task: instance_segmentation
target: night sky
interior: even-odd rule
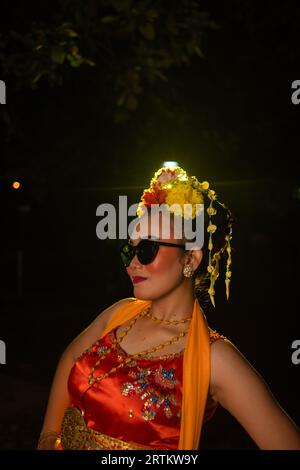
[[[217,288],[217,309],[206,309],[210,325],[230,338],[265,379],[279,402],[296,422],[300,424],[299,389],[299,366],[291,363],[292,342],[300,338],[298,310],[299,220],[300,207],[299,142],[300,105],[292,103],[292,84],[299,76],[300,8],[296,2],[204,1],[195,3],[205,14],[200,54],[179,52],[199,30],[193,23],[173,34],[174,57],[182,57],[163,70],[163,76],[156,75],[148,56],[152,47],[160,50],[160,57],[169,58],[164,19],[177,16],[179,2],[143,1],[129,2],[125,25],[131,22],[130,8],[142,6],[151,15],[149,21],[155,27],[155,38],[151,29],[121,30],[116,20],[104,22],[99,19],[123,14],[119,1],[89,1],[85,11],[76,0],[58,0],[51,2],[2,2],[0,22],[0,79],[6,83],[6,104],[0,106],[0,183],[2,224],[1,265],[2,269],[0,338],[7,345],[7,364],[0,366],[1,381],[8,386],[0,389],[0,449],[29,449],[35,447],[41,427],[50,385],[58,359],[67,344],[89,324],[101,310],[121,298],[132,295],[131,284],[122,267],[118,252],[118,240],[99,241],[96,236],[96,207],[103,202],[117,203],[119,195],[127,195],[130,203],[137,202],[143,188],[147,187],[153,174],[165,160],[176,160],[187,172],[210,182],[235,215],[232,292],[230,302],[226,303],[221,279]],[[256,448],[251,440],[229,414],[220,409],[204,433],[203,448]],[[53,55],[53,44],[57,44],[57,25],[71,22],[79,37],[68,36],[74,60],[78,57],[73,41],[79,46],[79,54],[96,64],[71,65]],[[44,37],[52,59],[32,50]],[[34,86],[32,81],[38,65],[44,73]],[[139,79],[132,72],[138,59]],[[13,180],[22,183],[18,190],[12,188]]]

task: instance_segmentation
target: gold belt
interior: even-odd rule
[[[64,450],[134,450],[153,449],[151,448],[128,443],[89,428],[86,424],[83,416],[79,409],[73,406],[67,408],[64,415],[61,428],[61,443]]]

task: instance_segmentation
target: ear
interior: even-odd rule
[[[203,257],[203,253],[202,249],[194,249],[190,250],[190,264],[192,265],[194,272],[196,271],[201,262]]]

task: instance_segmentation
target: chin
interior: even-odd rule
[[[162,292],[147,292],[147,289],[134,289],[134,294],[135,298],[140,299],[138,300],[152,301],[156,300],[164,296],[166,294]]]
[[[133,293],[134,293],[134,297],[140,300],[153,300],[153,297],[150,292],[147,292],[147,289],[144,289],[139,286],[134,286]]]
[[[138,292],[137,293],[134,289],[134,297],[139,300],[151,301],[155,299],[150,295],[146,293]]]

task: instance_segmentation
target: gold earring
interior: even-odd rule
[[[185,266],[183,270],[183,274],[186,278],[190,278],[192,277],[194,273],[192,265],[189,264]]]

